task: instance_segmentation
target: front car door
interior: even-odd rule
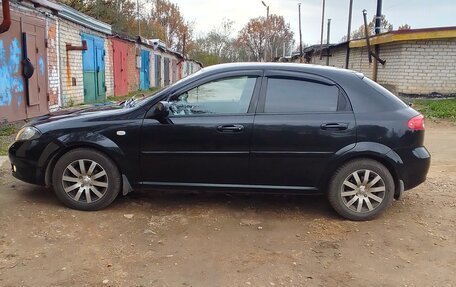
[[[143,122],[141,144],[141,167],[144,186],[181,186],[196,187],[200,186],[229,187],[248,184],[249,158],[249,152],[253,127],[254,109],[259,93],[262,71],[246,71],[227,72],[211,76],[192,83],[167,96],[170,106],[170,115],[164,120],[146,118]]]
[[[352,148],[356,141],[355,119],[348,100],[343,91],[333,82],[325,78],[308,74],[293,72],[271,70],[265,72],[261,94],[254,122],[254,130],[252,142],[251,179],[252,184],[275,188],[307,190],[313,190],[317,188],[321,176],[328,163],[335,153],[341,150]]]

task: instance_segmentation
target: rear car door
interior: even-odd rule
[[[141,151],[141,166],[144,186],[227,186],[239,184],[248,184],[249,153],[253,126],[254,112],[253,107],[258,98],[262,71],[254,71],[250,70],[222,73],[190,84],[174,92],[168,98],[170,105],[170,114],[166,120],[160,122],[155,119],[145,119],[142,128]]]
[[[251,156],[251,184],[290,189],[306,189],[313,190],[317,188],[320,179],[331,158],[340,150],[352,148],[356,141],[356,130],[355,119],[347,97],[338,85],[330,80],[319,76],[295,72],[270,70],[265,72],[265,78],[262,84],[261,94],[254,122]]]

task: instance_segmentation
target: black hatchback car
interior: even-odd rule
[[[52,186],[59,199],[69,207],[84,210],[96,210],[109,206],[121,191],[124,195],[134,189],[203,189],[248,192],[299,193],[304,194],[325,193],[334,209],[342,216],[352,220],[368,220],[378,215],[405,191],[424,182],[430,163],[430,155],[424,146],[424,117],[385,89],[361,74],[347,70],[299,64],[226,64],[206,68],[145,99],[128,101],[122,106],[99,110],[94,108],[63,114],[41,117],[23,127],[9,150],[13,176],[33,184]]]

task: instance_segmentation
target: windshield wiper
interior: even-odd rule
[[[122,103],[120,104],[125,108],[127,108],[134,107],[136,102],[136,95],[135,95],[130,98],[126,100]]]

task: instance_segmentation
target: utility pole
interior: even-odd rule
[[[326,61],[326,65],[329,66],[330,56],[329,50],[330,42],[330,29],[331,19],[328,19],[327,30],[327,50]]]
[[[299,16],[299,31],[300,47],[300,62],[302,63],[303,52],[302,43],[302,33],[301,16],[301,3],[298,4]]]
[[[353,4],[353,0],[350,0],[349,9],[348,27],[347,34],[347,46],[345,64],[345,68],[348,69],[349,67],[350,48],[349,45],[351,38],[351,26],[352,18]]]
[[[136,0],[137,11],[138,25],[138,36],[141,36],[141,28],[140,19],[139,0]]]
[[[267,52],[269,45],[269,25],[269,6],[263,1],[261,1],[263,5],[264,6],[265,6],[267,11],[266,26],[266,35],[264,51],[264,62],[268,61],[267,60]],[[272,56],[272,52],[271,50],[271,54]]]
[[[324,23],[325,7],[325,0],[323,0],[322,3],[322,11],[321,28],[321,34],[320,51],[320,61],[322,58],[323,41],[324,27]]]
[[[381,28],[382,10],[382,0],[377,0],[376,18],[375,19],[375,34],[380,34],[381,32]]]
[[[375,21],[375,33],[376,35],[381,33],[381,29],[382,9],[382,0],[377,0],[377,5]],[[377,81],[378,69],[378,61],[374,61],[373,68],[373,73],[372,77],[374,81]],[[374,45],[375,55],[379,56],[379,45]]]

